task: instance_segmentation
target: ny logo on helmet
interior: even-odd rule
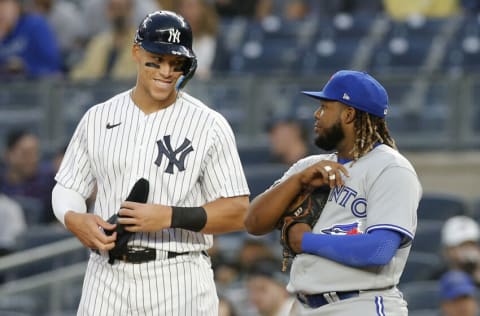
[[[170,28],[169,31],[169,35],[168,42],[175,43],[180,43],[180,34],[181,34],[179,30],[178,29]]]

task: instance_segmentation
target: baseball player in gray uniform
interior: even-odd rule
[[[137,64],[138,72],[136,84],[133,88],[89,109],[76,128],[56,177],[57,184],[52,193],[52,199],[55,215],[84,245],[92,250],[86,271],[78,315],[218,315],[218,300],[210,262],[206,252],[213,244],[212,234],[242,230],[249,192],[231,127],[221,115],[180,89],[193,75],[197,60],[192,49],[192,30],[184,18],[170,11],[158,11],[148,15],[139,26],[132,48],[132,55]],[[148,181],[149,189],[146,204],[126,199],[135,183],[142,178]],[[109,256],[118,236],[117,227],[122,227],[132,235],[124,252],[114,256],[110,265]],[[97,185],[97,192],[93,213],[86,212],[85,200]],[[118,223],[111,224],[106,220],[118,212]]]
[[[387,92],[381,84],[367,73],[345,70],[336,72],[320,92],[302,92],[320,101],[320,106],[315,112],[316,146],[335,153],[309,156],[297,162],[270,188],[253,200],[247,214],[245,223],[248,231],[253,234],[263,234],[273,230],[279,218],[290,203],[303,189],[328,185],[331,189],[327,202],[314,228],[302,223],[295,224],[288,232],[290,245],[296,254],[291,267],[289,284],[286,288],[298,298],[295,307],[300,315],[408,315],[407,304],[396,287],[405,266],[417,225],[416,211],[422,192],[421,185],[411,164],[396,149],[394,141],[389,134],[385,121],[388,105]]]

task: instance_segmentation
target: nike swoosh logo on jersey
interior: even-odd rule
[[[114,124],[107,123],[106,127],[107,129],[111,129],[118,126],[122,124],[121,121],[120,123]]]

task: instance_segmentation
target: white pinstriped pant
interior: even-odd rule
[[[89,260],[84,280],[81,299],[78,310],[77,316],[105,316],[134,315],[209,316],[218,315],[218,298],[209,259],[200,253],[194,253],[178,256],[171,259],[157,260],[139,264],[126,263],[116,260],[113,266],[107,263],[107,257],[92,253]]]

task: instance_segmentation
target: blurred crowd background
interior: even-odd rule
[[[314,101],[299,94],[301,90],[319,90],[334,71],[346,68],[367,71],[379,79],[386,87],[391,100],[387,122],[400,150],[414,163],[426,192],[420,204],[417,234],[400,286],[409,302],[411,315],[478,315],[480,277],[480,79],[480,0],[42,0],[0,0],[0,182],[0,315],[74,315],[79,299],[87,252],[54,218],[50,204],[53,179],[68,141],[79,119],[88,108],[134,85],[136,70],[130,55],[135,30],[145,15],[155,10],[166,9],[181,13],[192,26],[199,67],[185,90],[223,114],[232,125],[253,198],[281,176],[291,163],[307,155],[320,152],[312,145]],[[285,315],[293,300],[285,290],[288,274],[282,273],[278,233],[255,237],[242,232],[218,236],[211,255],[220,297],[222,316]]]

